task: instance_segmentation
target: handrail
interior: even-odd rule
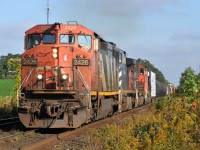
[[[17,91],[17,101],[19,101],[19,93],[21,93],[21,88],[24,83],[24,82],[28,80],[34,68],[33,66],[32,68],[30,68],[29,72],[27,74],[19,87]]]
[[[88,93],[90,92],[89,88],[82,75],[80,71],[77,67],[74,67],[74,69],[78,75],[80,79]]]

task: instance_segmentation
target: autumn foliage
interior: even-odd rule
[[[90,140],[89,145],[84,149],[112,149],[127,150],[132,149],[141,150],[145,149],[150,150],[157,150],[164,149],[162,150],[181,149],[199,149],[200,145],[200,108],[199,109],[200,104],[198,103],[196,108],[193,107],[193,105],[188,103],[186,98],[179,98],[165,97],[167,98],[159,99],[152,110],[144,112],[143,114],[136,117],[132,117],[128,118],[122,123],[116,123],[112,125],[108,125],[92,132],[90,136]]]

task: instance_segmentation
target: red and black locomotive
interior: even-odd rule
[[[134,59],[126,58],[126,52],[118,48],[114,43],[106,41],[96,33],[78,24],[66,24],[54,23],[56,24],[37,25],[25,32],[25,50],[22,56],[22,83],[20,89],[20,100],[18,110],[19,118],[26,128],[76,128],[86,123],[103,118],[141,105],[150,102],[156,95],[156,78],[153,71],[150,79],[149,71],[145,67],[138,65]]]

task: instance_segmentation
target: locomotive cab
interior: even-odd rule
[[[149,73],[147,72],[149,72],[147,68],[139,64],[138,66],[139,76],[138,74],[139,85],[138,90],[139,88],[139,99],[140,105],[143,104],[148,103],[150,100],[149,85],[148,77]]]
[[[25,43],[25,51],[22,57],[22,80],[26,77],[27,70],[28,72],[32,67],[31,72],[32,78],[26,80],[33,80],[30,82],[26,82],[22,85],[26,90],[30,90],[38,93],[50,90],[74,90],[73,75],[73,67],[78,66],[84,66],[85,71],[90,71],[90,60],[92,53],[92,33],[89,33],[89,31],[81,32],[78,31],[79,26],[74,25],[70,26],[66,26],[59,24],[55,24],[51,26],[47,25],[39,25],[33,28],[26,32]],[[89,80],[86,82],[90,82]]]

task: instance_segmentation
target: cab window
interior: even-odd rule
[[[41,40],[41,38],[39,34],[31,34],[27,36],[26,47],[28,49],[30,49],[40,44]]]
[[[144,75],[144,69],[142,68],[140,68],[140,74],[143,75]]]
[[[43,34],[42,40],[43,44],[54,44],[56,41],[56,35],[54,34]]]
[[[78,42],[78,46],[79,44],[80,46],[86,48],[84,49],[90,50],[92,45],[92,37],[88,35],[82,34],[80,35],[78,35],[78,40],[77,38]]]
[[[70,34],[61,34],[60,37],[60,43],[65,44],[73,44],[75,40],[74,35]]]

